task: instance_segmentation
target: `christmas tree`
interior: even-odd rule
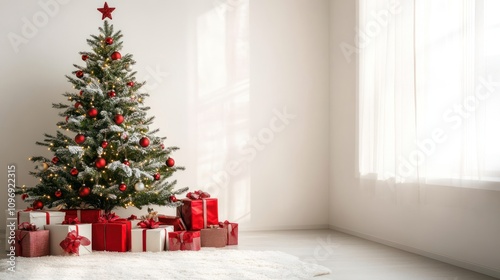
[[[116,207],[125,207],[134,206],[138,208],[145,205],[165,205],[175,207],[179,205],[175,195],[185,192],[187,188],[173,190],[176,182],[167,180],[174,172],[184,168],[176,166],[170,154],[179,148],[164,146],[165,137],[156,136],[158,130],[149,130],[155,117],[148,117],[146,113],[150,108],[144,105],[144,101],[149,95],[140,89],[146,83],[136,81],[136,72],[132,71],[132,67],[135,63],[131,54],[120,54],[123,44],[121,31],[115,32],[112,25],[105,18],[113,19],[111,13],[115,8],[110,8],[106,2],[103,8],[98,8],[104,21],[103,27],[99,28],[100,34],[91,36],[87,41],[92,51],[80,52],[84,66],[74,65],[76,69],[71,76],[66,76],[76,92],[67,92],[63,95],[68,98],[70,104],[53,104],[54,108],[61,110],[59,115],[66,119],[57,123],[58,129],[56,136],[46,134],[43,142],[36,143],[47,147],[53,154],[52,158],[36,156],[29,159],[38,164],[30,174],[38,178],[40,183],[30,188],[21,188],[18,192],[26,202],[33,202],[33,208],[40,209],[44,207],[84,208],[98,208],[109,212]]]

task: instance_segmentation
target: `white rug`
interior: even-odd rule
[[[200,251],[178,251],[155,253],[128,253],[94,252],[88,255],[67,257],[59,256],[53,256],[34,258],[17,258],[15,272],[8,272],[6,259],[0,259],[0,279],[35,279],[39,280],[68,279],[77,280],[104,279],[108,280],[125,279],[215,279],[239,280],[246,279],[309,279],[313,277],[330,273],[329,269],[319,265],[303,262],[294,256],[280,252],[274,251],[220,250],[209,248],[204,248]]]

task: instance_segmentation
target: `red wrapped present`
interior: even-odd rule
[[[238,223],[232,223],[226,220],[227,221],[221,222],[219,223],[220,227],[222,227],[227,229],[227,245],[238,245]]]
[[[81,223],[95,223],[99,222],[99,218],[104,214],[104,210],[100,209],[62,209],[61,211],[65,212],[66,214],[66,218],[78,218]]]
[[[177,208],[177,216],[181,217],[184,221],[188,230],[198,230],[202,229],[207,228],[211,225],[218,225],[218,202],[217,198],[210,198],[206,192],[197,191],[197,192],[187,194],[188,198],[182,199],[183,204]]]
[[[170,251],[177,251],[181,250],[182,251],[186,250],[197,251],[201,249],[200,231],[174,231],[174,232],[168,232],[169,248]]]
[[[159,215],[158,218],[159,223],[165,225],[170,225],[174,226],[174,230],[177,231],[183,231],[187,230],[187,228],[182,218],[173,216]]]
[[[125,219],[122,219],[113,213],[108,215],[107,215],[100,218],[98,223],[92,223],[92,250],[101,251],[110,251],[125,252],[130,250],[131,244],[131,222]]]
[[[16,242],[15,247],[15,255],[25,257],[38,257],[50,255],[49,236],[49,230],[39,230],[34,224],[30,224],[26,222],[19,225],[19,230],[15,230],[15,238]]]
[[[201,246],[202,247],[225,247],[227,244],[227,229],[216,226],[211,227],[213,228],[202,229],[200,230]]]
[[[92,251],[92,224],[79,224],[78,219],[73,219],[71,220],[67,219],[64,224],[52,225],[45,225],[45,229],[50,231],[49,239],[50,245],[50,251],[51,255],[69,255],[67,254],[77,255],[90,254]]]

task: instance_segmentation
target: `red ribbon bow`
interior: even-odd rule
[[[137,216],[132,214],[131,216],[126,219],[128,220],[133,220],[137,219]]]
[[[152,219],[145,219],[147,220],[140,221],[137,225],[141,227],[141,228],[150,229],[158,228],[160,224],[160,223],[155,221]]]
[[[80,224],[80,222],[78,218],[69,218],[65,219],[62,223],[63,224],[69,224],[73,225]]]
[[[69,232],[65,239],[61,241],[60,245],[63,249],[65,252],[74,254],[79,255],[79,249],[80,245],[85,246],[87,246],[91,244],[90,240],[87,238],[83,236],[78,235],[76,231],[74,230],[70,232]]]
[[[18,227],[20,230],[33,231],[37,231],[38,229],[35,224],[30,223],[26,222],[21,223]]]
[[[98,222],[101,223],[110,223],[120,219],[120,217],[114,213],[108,213],[110,214],[106,214],[98,218]]]
[[[205,198],[210,198],[210,194],[206,192],[199,190],[192,192],[188,192],[186,195],[186,197],[192,200],[197,200]]]

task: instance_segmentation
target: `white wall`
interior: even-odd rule
[[[356,60],[348,63],[339,46],[343,42],[353,45],[356,28],[356,12],[355,1],[347,0],[331,0],[331,7],[331,116],[330,130],[331,148],[330,226],[335,228],[384,243],[500,277],[500,192],[432,186],[388,188],[387,186],[376,186],[373,182],[361,185],[356,176]]]
[[[149,82],[151,97],[146,102],[153,108],[148,112],[157,117],[154,126],[161,128],[160,134],[168,137],[166,144],[182,148],[174,156],[178,165],[186,166],[186,171],[175,173],[179,187],[188,186],[194,189],[207,189],[220,198],[220,218],[241,222],[241,229],[274,229],[322,227],[328,225],[328,173],[329,77],[328,0],[296,0],[292,6],[285,0],[252,0],[250,8],[250,34],[246,36],[250,46],[250,74],[246,74],[246,79],[229,78],[233,72],[221,66],[222,63],[206,54],[212,50],[215,58],[224,51],[226,42],[218,40],[229,35],[232,27],[225,12],[238,8],[221,4],[235,1],[175,0],[150,0],[146,1],[107,1],[112,6],[116,6],[112,22],[124,35],[124,53],[132,53],[137,63],[138,78]],[[83,64],[77,52],[89,49],[85,41],[102,23],[97,7],[102,7],[103,1],[48,0],[32,1],[0,1],[0,93],[0,130],[3,134],[0,150],[0,181],[6,182],[7,164],[17,164],[17,184],[31,186],[36,181],[27,174],[33,167],[28,157],[39,154],[50,155],[34,142],[44,139],[42,133],[56,133],[55,123],[61,119],[50,105],[54,102],[66,102],[61,93],[72,90],[64,76],[74,70],[72,63]],[[23,17],[33,22],[33,17],[47,15],[48,22],[41,25],[16,52],[7,38],[10,31],[22,36]],[[281,126],[276,112],[285,109],[296,118]],[[38,3],[59,3],[51,7],[54,12],[48,15]],[[6,184],[1,184],[0,191],[3,206],[6,195]],[[123,215],[145,212],[129,209],[118,211]],[[207,92],[204,74],[215,87]],[[265,141],[249,144],[248,140],[259,136]],[[233,95],[237,81],[244,85]],[[151,73],[156,71],[162,72],[155,80]],[[235,161],[240,163],[236,171],[231,166]],[[18,201],[18,208],[26,208],[25,204]],[[166,213],[173,213],[173,209],[160,209]],[[5,213],[0,210],[0,221]]]

